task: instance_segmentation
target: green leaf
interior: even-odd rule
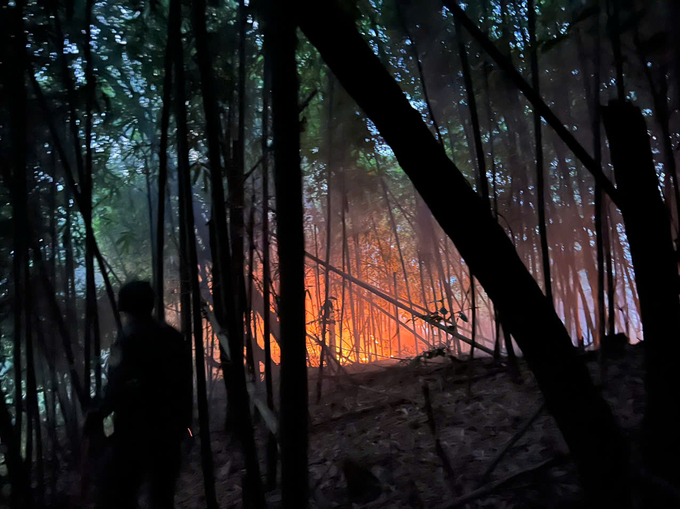
[[[114,90],[107,82],[103,82],[100,86],[100,89],[104,95],[110,98],[115,98],[116,94]]]

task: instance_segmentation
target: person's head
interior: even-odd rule
[[[150,284],[146,281],[132,281],[124,285],[119,291],[118,306],[119,312],[127,313],[133,317],[138,318],[150,317],[155,304],[155,294]]]

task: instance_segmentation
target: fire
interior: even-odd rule
[[[424,352],[445,348],[455,355],[468,354],[470,345],[452,333],[471,339],[472,309],[469,274],[460,258],[446,261],[446,275],[439,278],[436,270],[412,264],[408,266],[409,282],[404,281],[402,268],[396,256],[387,261],[368,255],[357,277],[333,267],[328,274],[329,290],[326,300],[326,268],[319,258],[307,255],[305,276],[306,340],[309,367],[318,367],[324,343],[326,363],[342,365],[411,358]],[[273,363],[280,363],[278,308],[278,290],[276,279],[271,287],[271,299],[269,309],[265,311],[262,292],[263,277],[260,263],[256,263],[253,271],[254,281],[248,284],[249,302],[251,309],[249,329],[244,322],[244,332],[246,339],[250,330],[253,336],[255,365],[261,377],[264,370],[264,317],[268,316],[270,323],[270,349]],[[494,349],[496,331],[493,306],[481,287],[477,284],[475,302],[475,343],[488,353]],[[219,366],[219,341],[206,319],[204,337],[207,360],[211,376],[221,377]],[[575,327],[578,338],[582,334],[580,319]],[[442,252],[447,257],[452,256],[450,250]],[[459,271],[452,268],[456,263]]]

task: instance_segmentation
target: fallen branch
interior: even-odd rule
[[[445,471],[449,479],[450,486],[453,493],[455,493],[455,480],[456,476],[448,456],[442,446],[436,429],[436,425],[430,395],[429,386],[427,383],[423,383],[422,390],[425,401],[425,408],[428,419],[428,423],[435,442],[435,449],[438,456],[442,462]]]
[[[337,358],[334,353],[329,350],[327,345],[326,345],[314,335],[307,333],[307,337],[308,337],[317,343],[321,348],[325,350],[326,355],[335,362],[337,366],[339,371],[347,377],[353,384],[357,385],[357,383],[351,379],[351,375],[347,371],[341,364]]]
[[[278,420],[276,416],[268,406],[259,393],[255,384],[254,380],[250,379],[246,376],[246,386],[248,394],[252,402],[257,408],[267,427],[272,434],[276,435],[278,430]],[[202,310],[209,322],[214,332],[228,359],[231,360],[229,353],[230,349],[227,335],[218,322],[214,314],[204,300]]]
[[[456,332],[450,328],[430,320],[426,320],[424,316],[408,306],[395,299],[369,284],[362,281],[336,268],[315,256],[305,251],[305,255],[314,262],[341,276],[352,283],[376,295],[382,299],[396,306],[405,311],[426,321],[429,325],[445,332],[453,337],[457,338],[466,343],[472,346],[472,341],[468,338]],[[475,344],[476,348],[483,351],[493,356],[493,350],[480,344]]]
[[[369,304],[380,312],[384,314],[389,318],[397,323],[401,327],[413,335],[416,340],[420,340],[429,350],[433,346],[424,338],[416,332],[415,327],[411,328],[405,323],[400,320],[397,316],[393,315],[388,311],[384,309],[380,306],[374,302],[370,301],[369,300]]]
[[[301,113],[305,110],[315,96],[317,95],[318,91],[317,89],[314,89],[310,94],[303,102],[303,103],[298,106],[298,112]]]
[[[482,482],[483,483],[487,482],[490,475],[507,452],[527,431],[535,421],[543,412],[545,408],[545,403],[542,403],[527,422],[523,426],[520,430],[517,431],[514,435],[498,453],[494,459],[490,463],[481,478]]]
[[[680,490],[664,479],[657,476],[645,469],[640,469],[637,473],[639,480],[650,488],[658,492],[662,492],[667,496],[674,499],[676,502],[676,506],[680,506]]]
[[[261,156],[258,160],[251,168],[248,172],[246,172],[243,178],[244,181],[248,179],[254,172],[257,168],[263,161],[265,156]]]
[[[499,368],[490,370],[485,373],[469,378],[465,377],[460,377],[449,382],[448,383],[452,385],[465,384],[472,382],[473,383],[483,379],[497,375],[508,371],[504,368]]]
[[[372,413],[381,411],[387,408],[393,408],[414,403],[413,401],[406,398],[399,398],[394,400],[386,402],[359,410],[344,413],[338,416],[313,424],[312,427],[314,431],[319,431],[343,421],[350,421],[362,418]]]
[[[457,499],[452,503],[441,506],[440,509],[455,509],[480,498],[491,494],[502,489],[511,484],[524,477],[532,476],[544,470],[566,463],[569,459],[569,455],[558,455],[542,462],[535,466],[518,472],[498,481],[487,485],[471,492]]]

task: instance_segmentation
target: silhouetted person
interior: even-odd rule
[[[173,508],[175,484],[179,470],[182,441],[189,433],[192,409],[192,384],[191,345],[178,331],[168,325],[160,323],[152,317],[155,295],[149,283],[135,280],[120,289],[118,307],[123,320],[123,329],[110,352],[108,381],[99,414],[102,418],[113,412],[114,432],[112,436],[112,455],[102,487],[99,509],[125,509],[137,507],[138,494],[143,483],[148,482],[151,509]]]

